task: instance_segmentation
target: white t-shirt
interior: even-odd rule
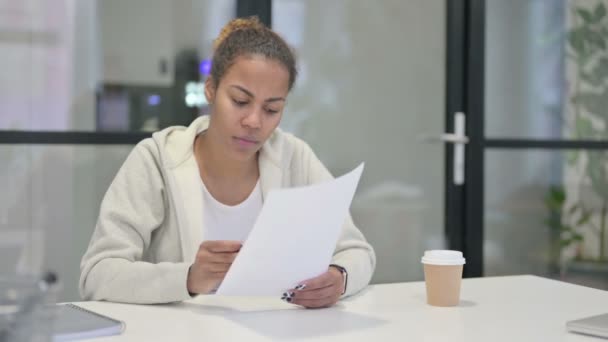
[[[259,179],[255,187],[249,196],[242,202],[233,206],[226,205],[218,201],[211,195],[202,181],[203,195],[204,199],[203,218],[204,230],[203,234],[204,240],[226,240],[245,241],[253,226],[263,206],[262,195]]]

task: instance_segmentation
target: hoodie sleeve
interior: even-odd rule
[[[79,288],[82,298],[86,300],[103,300],[133,303],[162,303],[178,301],[190,298],[186,286],[189,265],[185,263],[172,263],[168,262],[152,263],[142,261],[142,256],[149,247],[153,231],[161,226],[164,219],[167,206],[164,194],[165,190],[160,168],[155,157],[156,147],[149,138],[136,146],[118,172],[103,199],[98,220],[88,248],[82,259]]]
[[[355,294],[360,291],[368,285],[370,281],[374,271],[376,263],[376,257],[373,247],[368,243],[363,235],[355,225],[349,212],[345,221],[332,258],[332,263],[345,268],[348,274],[348,283],[344,297]],[[301,160],[303,164],[304,176],[307,179],[306,184],[313,184],[333,179],[331,174],[318,158],[309,146],[302,141],[298,141],[301,145]]]

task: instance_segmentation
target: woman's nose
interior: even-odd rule
[[[261,114],[262,116],[261,110],[256,110],[254,109],[245,116],[242,121],[243,125],[247,126],[251,128],[256,129],[261,127]]]

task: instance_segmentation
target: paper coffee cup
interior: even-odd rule
[[[463,267],[465,260],[461,251],[443,250],[431,250],[425,252],[421,261],[424,266],[424,270],[427,298],[428,305],[445,307],[458,305],[460,298],[460,291]]]

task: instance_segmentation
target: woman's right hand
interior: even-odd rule
[[[188,292],[198,294],[205,294],[215,289],[220,284],[243,244],[239,241],[216,240],[218,241],[206,241],[201,244],[197,253],[194,264],[190,268],[187,280],[187,288]]]

